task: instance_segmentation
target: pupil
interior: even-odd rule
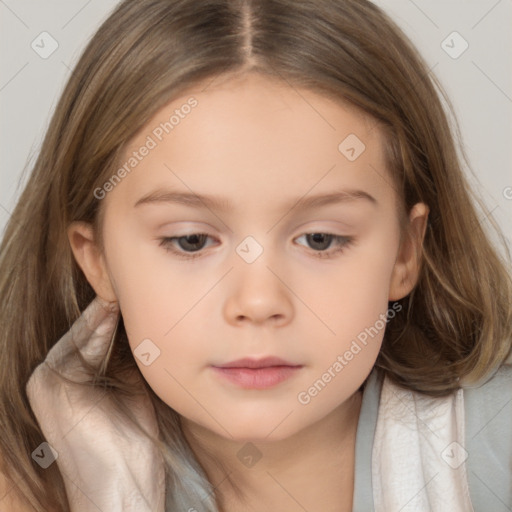
[[[194,235],[189,235],[181,237],[180,238],[179,242],[183,250],[188,250],[186,249],[197,250],[202,247],[194,247],[197,245],[201,246],[205,239],[206,235],[202,235],[192,234]]]
[[[315,233],[307,235],[313,243],[314,244],[319,244],[322,246],[320,247],[312,247],[317,250],[326,249],[330,245],[331,235],[327,235],[322,233]]]

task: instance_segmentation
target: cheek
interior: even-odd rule
[[[169,257],[164,249],[158,246],[158,240],[144,240],[135,233],[131,233],[125,226],[124,231],[112,230],[108,250],[110,271],[123,316],[124,324],[131,343],[135,346],[146,338],[160,338],[170,331],[175,323],[179,321],[179,317],[186,313],[186,306],[189,310],[192,302],[187,299],[187,295],[199,294],[200,289],[191,282],[183,283],[178,272],[172,273]]]
[[[111,234],[110,245],[107,249],[109,268],[119,302],[124,325],[135,361],[145,379],[157,395],[168,404],[179,410],[190,402],[190,397],[183,389],[192,390],[188,377],[198,372],[198,366],[207,360],[208,339],[201,335],[209,329],[202,326],[197,314],[205,314],[205,310],[195,306],[198,301],[219,277],[209,275],[202,279],[180,272],[175,262],[172,266],[164,249],[158,248],[158,242],[130,244],[130,237],[117,232]]]
[[[398,312],[394,310],[388,311],[389,288],[398,245],[398,234],[383,231],[359,245],[357,249],[341,257],[336,266],[336,271],[305,278],[299,292],[301,296],[308,297],[308,304],[323,321],[310,324],[316,328],[309,331],[309,337],[315,339],[316,373],[312,378],[308,388],[303,389],[306,393],[305,402],[315,396],[316,406],[329,408],[358,389],[372,368],[379,353],[386,326]],[[311,396],[307,390],[312,386]]]
[[[303,279],[298,280],[296,289],[301,297],[307,297],[307,304],[324,323],[317,322],[318,332],[328,347],[336,346],[340,351],[349,341],[376,325],[382,330],[381,316],[388,310],[389,289],[397,250],[398,236],[388,229],[388,233],[376,231],[373,236],[368,236],[334,262],[322,268],[321,273],[316,269],[312,270],[310,275],[303,275]]]
[[[352,396],[360,387],[371,371],[379,354],[386,326],[386,316],[388,308],[387,296],[380,288],[386,284],[386,280],[376,274],[375,280],[368,280],[364,286],[360,285],[350,295],[350,301],[344,295],[345,307],[338,311],[337,321],[331,324],[337,336],[322,336],[316,345],[314,364],[294,396],[296,407],[297,417],[310,418],[322,418],[338,407]]]

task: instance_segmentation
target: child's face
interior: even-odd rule
[[[113,292],[118,298],[132,351],[147,353],[136,363],[156,394],[185,418],[232,440],[285,438],[326,416],[355,393],[370,371],[380,350],[389,300],[401,298],[412,289],[404,284],[404,267],[398,268],[400,239],[396,194],[384,165],[380,134],[369,119],[310,92],[277,85],[251,74],[244,82],[230,81],[195,90],[163,108],[133,140],[120,167],[137,151],[137,164],[106,196],[104,233],[105,257]],[[287,379],[264,389],[247,389],[221,375],[214,367],[245,357],[258,358],[274,355],[302,368],[293,370]],[[222,198],[222,210],[210,205],[158,201],[136,204],[144,195],[163,190]],[[343,190],[361,190],[375,199],[363,197],[306,208],[293,206],[296,201]],[[163,237],[176,237],[204,232],[209,238],[174,240],[167,247],[199,257],[186,260],[160,246]],[[305,233],[328,233],[354,240],[336,253],[346,238],[305,237]],[[174,114],[172,129],[167,134],[160,125]],[[363,153],[359,144],[353,133],[366,145]]]

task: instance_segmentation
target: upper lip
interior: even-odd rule
[[[277,357],[271,356],[258,359],[252,358],[244,358],[233,361],[225,364],[219,365],[213,365],[220,368],[263,368],[277,366],[301,366],[286,361]]]

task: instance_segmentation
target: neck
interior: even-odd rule
[[[183,431],[188,442],[216,491],[221,512],[281,510],[293,511],[316,510],[321,503],[323,512],[351,511],[354,479],[355,444],[362,394],[357,391],[353,396],[322,419],[285,439],[269,441],[261,440],[238,440],[228,439],[182,417]]]

